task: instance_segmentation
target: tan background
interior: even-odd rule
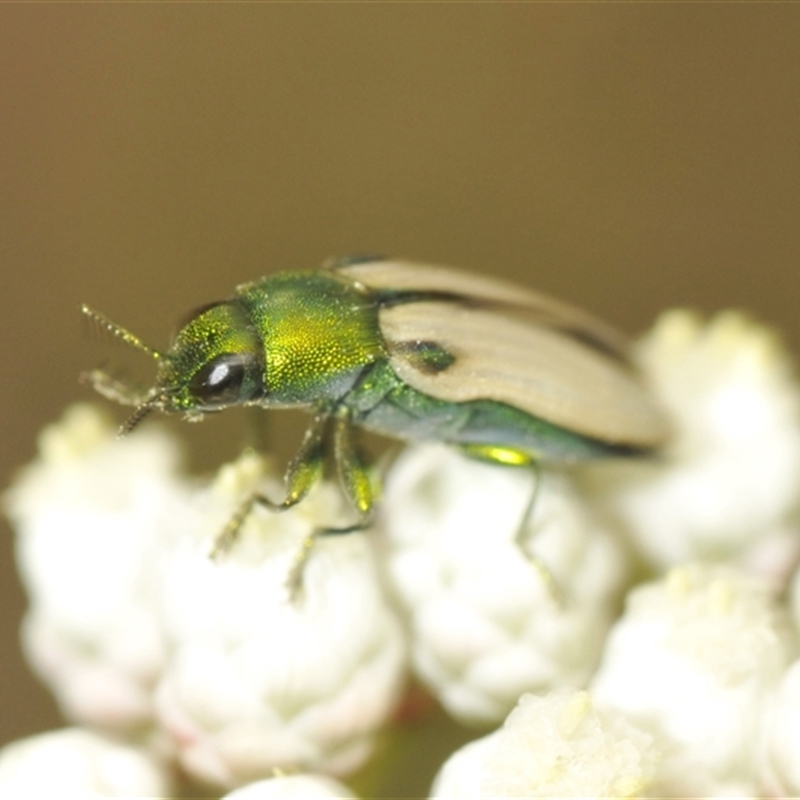
[[[800,240],[800,6],[793,4],[296,4],[17,5],[0,7],[0,269],[3,277],[1,431],[2,482],[33,455],[36,431],[67,404],[88,395],[75,378],[99,359],[97,346],[82,337],[77,306],[86,300],[161,347],[175,320],[198,303],[226,296],[237,283],[280,268],[312,267],[331,254],[382,252],[460,265],[517,279],[585,306],[633,331],[644,328],[664,305],[687,304],[708,310],[741,305],[780,327],[797,350]],[[58,723],[54,706],[22,664],[16,636],[24,602],[13,569],[10,538],[0,541],[1,628],[0,742]],[[236,452],[242,420],[182,429],[206,467]]]

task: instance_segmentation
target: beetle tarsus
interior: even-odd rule
[[[316,529],[304,539],[301,547],[297,552],[288,576],[286,584],[290,599],[294,603],[302,596],[304,570],[317,539],[321,537],[343,535],[363,531],[371,525],[373,517],[373,513],[367,513],[357,522],[348,526],[325,528]]]
[[[308,560],[316,538],[316,531],[314,531],[303,540],[301,547],[297,552],[293,561],[292,566],[287,576],[286,586],[291,604],[297,604],[301,598],[303,590],[303,577],[305,566]]]
[[[243,526],[256,504],[261,505],[274,512],[284,511],[296,505],[305,495],[297,498],[290,496],[279,503],[274,502],[262,493],[253,493],[244,500],[215,540],[210,556],[214,560],[226,553],[232,548],[238,538]]]
[[[238,538],[242,526],[251,512],[256,501],[256,495],[253,494],[247,497],[245,501],[241,503],[239,507],[222,530],[215,539],[212,549],[209,555],[212,560],[216,560],[221,556],[229,552]]]

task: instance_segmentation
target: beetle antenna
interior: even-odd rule
[[[117,437],[121,438],[132,432],[155,408],[154,400],[151,400],[138,406],[133,413],[120,427],[117,433]]]
[[[164,360],[165,354],[160,351],[155,349],[144,343],[141,339],[131,332],[115,323],[101,313],[92,309],[83,303],[80,310],[93,324],[99,331],[109,334],[134,348],[146,353],[156,360]]]

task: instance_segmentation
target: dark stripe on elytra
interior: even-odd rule
[[[402,290],[382,290],[377,292],[379,307],[386,308],[417,302],[449,302],[462,307],[502,312],[513,318],[525,320],[525,312],[531,314],[539,309],[497,301],[483,300],[477,297],[467,296],[449,292]],[[561,332],[570,338],[610,358],[624,367],[632,369],[626,354],[620,352],[601,338],[594,337],[586,330],[570,327],[563,324],[556,324],[548,318],[546,311],[541,311],[542,324]]]

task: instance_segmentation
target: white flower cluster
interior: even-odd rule
[[[250,453],[221,470],[212,486],[195,485],[180,474],[175,442],[156,426],[122,442],[94,408],[78,405],[42,434],[39,459],[20,477],[9,498],[10,513],[17,526],[19,565],[30,595],[30,609],[24,623],[24,643],[33,666],[51,686],[69,719],[148,743],[155,754],[178,760],[183,769],[203,783],[230,788],[271,774],[274,768],[346,774],[368,758],[376,731],[386,722],[397,701],[405,673],[406,647],[399,622],[384,598],[365,536],[346,537],[339,542],[319,542],[307,567],[303,595],[293,602],[286,586],[287,575],[308,534],[337,511],[338,496],[326,485],[290,514],[253,513],[247,520],[237,547],[227,556],[213,562],[208,555],[217,534],[259,477],[261,461]]]
[[[255,455],[246,454],[206,485],[182,475],[174,441],[155,425],[119,442],[96,410],[79,406],[42,434],[39,458],[20,477],[6,500],[18,533],[19,566],[31,599],[22,637],[29,657],[72,722],[99,730],[71,729],[13,743],[0,752],[0,799],[48,794],[75,797],[166,794],[175,763],[196,782],[232,791],[229,798],[355,797],[333,778],[348,776],[369,758],[377,732],[397,726],[395,711],[409,669],[456,721],[495,729],[452,754],[432,784],[431,797],[752,797],[800,794],[800,572],[793,578],[800,553],[800,392],[788,359],[772,335],[740,315],[727,312],[707,323],[686,312],[669,312],[639,344],[641,367],[673,422],[673,439],[658,459],[529,472],[476,463],[441,445],[410,446],[390,473],[378,531],[317,540],[307,564],[301,598],[290,600],[285,582],[310,532],[335,520],[342,510],[340,494],[326,483],[290,512],[250,514],[234,548],[217,562],[207,558],[214,540],[242,499],[257,486],[276,497],[282,489]],[[536,480],[536,503],[525,516]]]

